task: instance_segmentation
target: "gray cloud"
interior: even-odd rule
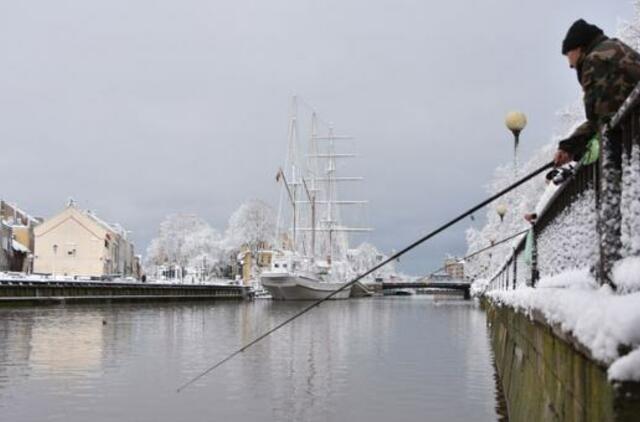
[[[494,167],[511,159],[511,140],[502,123],[505,112],[516,107],[528,113],[530,123],[523,136],[522,157],[550,140],[555,110],[579,97],[579,86],[559,52],[561,39],[572,21],[583,16],[613,34],[618,18],[631,16],[629,1],[499,1],[438,3],[419,1],[201,1],[40,1],[4,3],[0,15],[0,125],[2,186],[0,195],[44,217],[59,211],[67,196],[132,230],[139,250],[143,250],[165,214],[180,211],[196,212],[222,230],[231,212],[248,198],[257,197],[276,205],[278,191],[272,177],[285,156],[288,98],[296,92],[309,101],[342,132],[356,135],[363,158],[354,164],[354,171],[367,177],[362,196],[371,198],[370,221],[378,230],[370,239],[385,250],[396,249],[479,199]],[[407,270],[418,272],[436,267],[445,251],[464,252],[463,225],[402,261]]]

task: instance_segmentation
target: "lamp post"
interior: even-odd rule
[[[526,117],[524,113],[517,111],[512,111],[506,114],[505,123],[507,127],[512,133],[514,137],[514,175],[516,179],[518,174],[517,167],[517,150],[519,142],[519,136],[521,132],[525,127],[527,123]]]
[[[500,218],[501,224],[507,211],[507,207],[506,204],[502,203],[496,206],[496,212]]]
[[[55,280],[55,276],[56,268],[55,269],[56,264],[56,260],[58,248],[58,246],[59,245],[55,244],[52,246],[53,252],[53,256],[52,275],[54,280]]]
[[[489,258],[489,264],[488,268],[491,273],[492,265],[492,249],[490,249],[489,252],[488,256]],[[495,239],[492,235],[489,239],[490,243],[490,247],[491,245],[493,247],[495,244]]]

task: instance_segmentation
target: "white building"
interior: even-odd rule
[[[133,244],[127,239],[127,232],[118,225],[106,223],[91,212],[78,209],[71,201],[66,209],[35,228],[34,273],[74,276],[100,276],[111,275],[140,277],[135,273],[136,267]]]

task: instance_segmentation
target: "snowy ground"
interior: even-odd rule
[[[619,286],[617,294],[608,286],[599,286],[587,270],[569,270],[554,276],[541,279],[536,288],[524,287],[513,290],[496,290],[485,293],[487,297],[498,303],[512,307],[529,315],[534,311],[540,311],[550,323],[557,324],[565,331],[570,333],[583,345],[589,349],[594,358],[609,366],[608,376],[611,381],[640,381],[640,257],[625,258],[617,264],[614,273],[614,282]],[[479,280],[473,285],[476,294],[484,290],[485,281]],[[619,355],[619,345],[633,350],[624,356]]]

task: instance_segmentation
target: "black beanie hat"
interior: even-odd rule
[[[589,23],[582,19],[580,19],[574,22],[568,31],[566,36],[562,44],[562,54],[564,55],[569,51],[579,47],[585,47],[591,43],[594,39],[603,34],[603,31],[598,27]]]

